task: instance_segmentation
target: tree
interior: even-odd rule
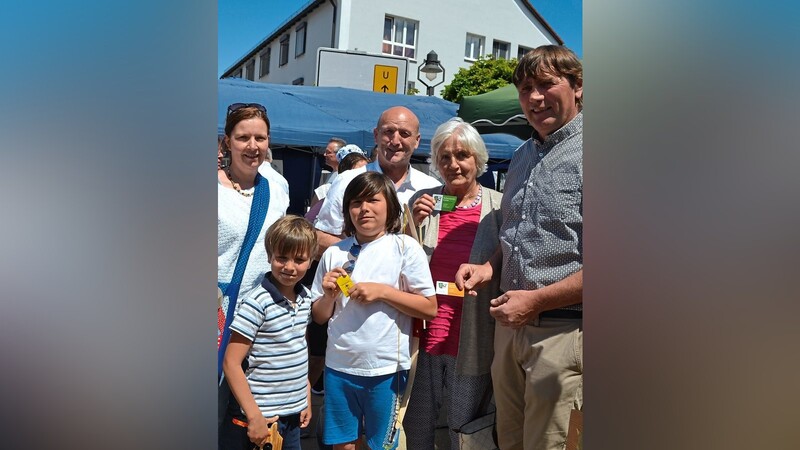
[[[479,57],[468,69],[460,68],[453,78],[452,83],[445,86],[442,92],[442,97],[448,101],[459,102],[465,96],[482,94],[494,90],[507,84],[511,83],[513,72],[517,64],[517,60],[496,59],[490,55]]]

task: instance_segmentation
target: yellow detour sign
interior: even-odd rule
[[[397,94],[398,67],[382,65],[374,65],[373,91],[378,92]]]

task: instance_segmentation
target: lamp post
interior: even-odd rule
[[[418,80],[427,87],[427,96],[434,96],[434,87],[443,83],[445,76],[445,70],[438,59],[438,55],[432,50],[427,55],[423,65],[418,67]],[[442,80],[435,84],[428,84],[434,81],[440,72],[442,75]],[[425,77],[428,81],[423,80],[422,73],[425,73]]]

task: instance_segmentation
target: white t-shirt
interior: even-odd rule
[[[410,369],[409,346],[413,319],[382,300],[367,304],[351,301],[340,292],[335,301],[334,311],[328,325],[328,342],[326,352],[326,366],[338,371],[359,376],[379,376]],[[421,246],[408,235],[387,234],[375,240],[363,245],[350,276],[353,282],[374,282],[383,283],[398,289],[427,297],[436,295],[426,256]],[[348,237],[327,249],[321,257],[312,288],[312,298],[318,299],[324,294],[321,285],[324,274],[336,267],[342,267],[348,260],[348,252],[355,241],[355,237]]]
[[[326,196],[326,200],[317,216],[314,226],[319,230],[336,236],[341,235],[344,223],[342,204],[343,197],[345,190],[351,181],[358,175],[367,171],[382,172],[378,160],[367,165],[341,173],[332,184]],[[401,205],[405,204],[418,190],[440,186],[439,180],[409,166],[409,174],[397,190],[398,199]]]

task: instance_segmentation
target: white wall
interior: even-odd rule
[[[518,44],[531,48],[554,42],[542,27],[538,26],[532,15],[519,2],[525,0],[439,0],[434,2],[425,0],[407,0],[400,2],[393,0],[347,0],[351,7],[347,12],[352,15],[350,21],[349,48],[377,53],[381,53],[384,16],[391,15],[418,21],[417,54],[415,60],[410,60],[408,80],[415,81],[421,95],[425,94],[425,86],[418,81],[418,66],[422,64],[428,52],[434,50],[446,72],[445,82],[435,88],[435,94],[439,97],[444,85],[449,84],[460,67],[468,68],[472,63],[464,58],[464,50],[467,33],[484,36],[484,54],[491,53],[493,38],[510,43],[510,58],[516,57]]]
[[[390,15],[418,21],[417,55],[409,63],[408,81],[414,81],[421,95],[425,95],[426,87],[417,79],[419,67],[430,50],[436,51],[446,71],[445,81],[435,88],[435,94],[441,98],[441,90],[452,81],[459,68],[468,68],[472,63],[463,56],[467,33],[484,36],[484,54],[491,53],[493,39],[510,43],[509,57],[515,59],[519,45],[530,48],[554,42],[543,27],[539,25],[527,9],[521,4],[522,0],[403,0],[338,0],[339,17],[336,21],[340,27],[335,48],[381,54],[384,17]],[[328,1],[315,9],[303,19],[307,22],[306,52],[302,56],[295,58],[296,23],[291,27],[288,64],[278,67],[280,52],[280,35],[270,43],[272,50],[269,76],[255,79],[259,81],[282,84],[291,84],[293,80],[303,76],[305,85],[312,85],[316,77],[316,51],[318,47],[331,47],[332,5]],[[260,68],[260,53],[254,56],[257,73]],[[245,62],[236,69],[246,66]]]

